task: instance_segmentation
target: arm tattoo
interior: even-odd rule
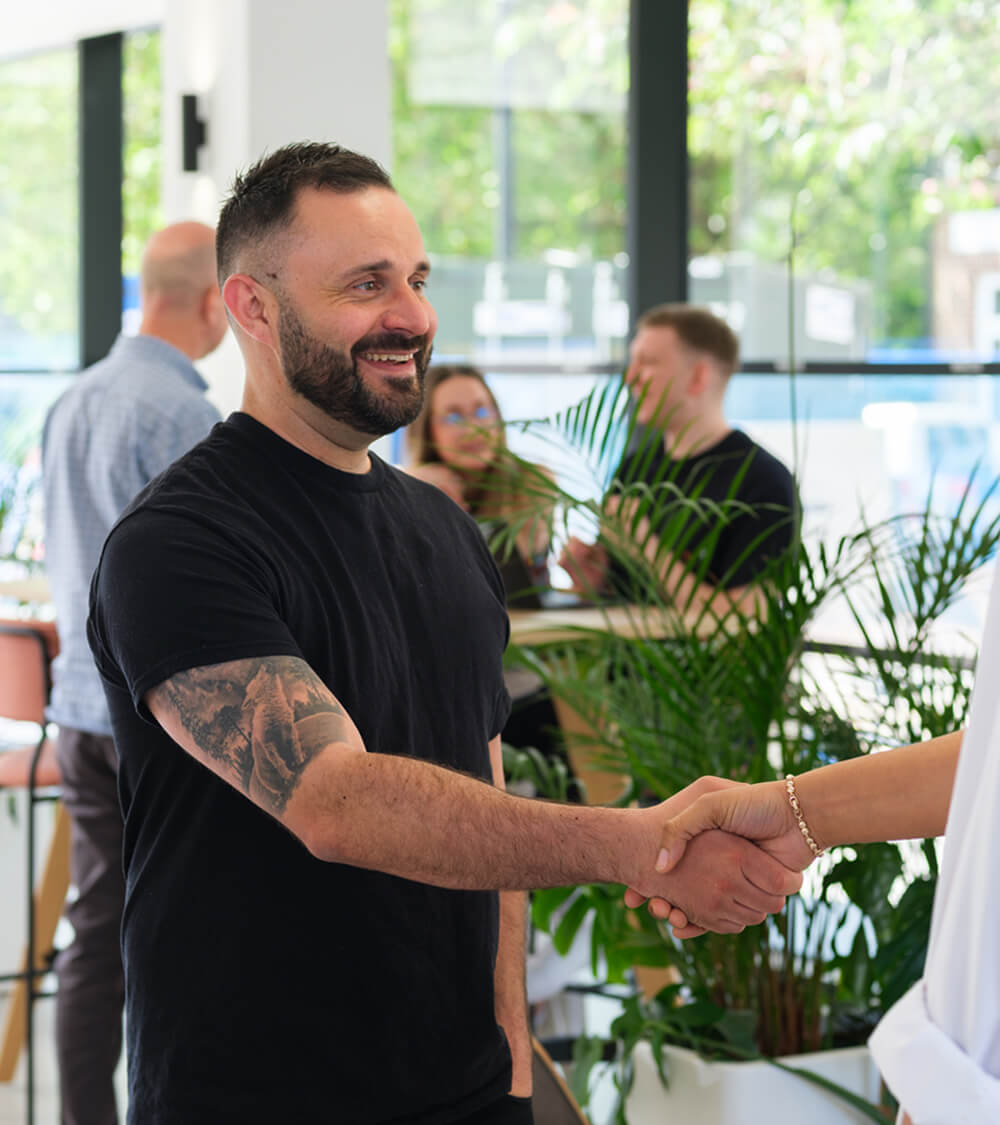
[[[352,721],[308,664],[294,656],[247,659],[178,673],[151,691],[153,701],[169,708],[202,754],[225,767],[227,777],[254,801],[275,815],[283,812],[306,766],[322,749],[335,742],[358,741]]]

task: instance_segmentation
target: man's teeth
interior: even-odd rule
[[[402,364],[410,361],[415,353],[410,352],[402,355],[394,353],[364,353],[364,358],[370,361],[377,362],[388,362]]]

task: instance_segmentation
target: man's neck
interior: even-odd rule
[[[241,410],[294,446],[327,465],[341,471],[359,474],[367,473],[371,467],[369,448],[371,439],[332,419],[317,409],[306,404],[294,408],[284,401],[278,409],[273,402],[251,392],[249,380],[245,386]]]
[[[694,456],[714,447],[732,432],[733,428],[723,416],[720,415],[710,420],[700,419],[681,428],[669,427],[664,433],[664,449],[671,459],[677,460]]]
[[[193,361],[202,357],[205,352],[200,347],[200,341],[196,340],[194,333],[184,330],[179,326],[161,321],[144,319],[138,330],[138,335],[153,337],[169,344]]]

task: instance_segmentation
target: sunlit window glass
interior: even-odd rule
[[[78,267],[77,58],[74,50],[61,50],[0,62],[0,309],[0,372],[67,370],[78,363]]]
[[[129,332],[134,331],[140,314],[138,280],[142,251],[151,234],[163,223],[161,208],[161,118],[160,35],[154,31],[142,31],[125,35],[123,43],[123,77],[124,150],[122,271],[123,275],[123,328]]]
[[[414,210],[434,265],[429,294],[440,316],[436,354],[466,357],[478,362],[606,362],[623,358],[628,316],[625,301],[625,99],[627,87],[627,0],[391,0],[390,52],[393,65],[393,175],[400,192]]]
[[[689,149],[691,153],[690,285],[692,298],[720,308],[741,334],[747,359],[783,358],[789,351],[789,312],[795,319],[795,356],[805,360],[960,361],[1000,358],[1000,147],[993,68],[1000,42],[996,5],[975,0],[928,4],[889,0],[876,4],[791,0],[691,0]],[[789,285],[789,261],[794,240],[794,286]]]

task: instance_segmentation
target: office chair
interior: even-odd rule
[[[26,941],[19,971],[0,976],[0,981],[14,982],[0,1045],[0,1081],[12,1081],[22,1047],[26,1050],[26,1125],[34,1125],[35,1076],[34,1071],[34,1002],[39,996],[37,981],[48,972],[53,938],[69,884],[69,817],[62,805],[57,809],[52,840],[40,880],[35,884],[37,835],[36,810],[40,803],[57,799],[58,770],[52,744],[47,740],[45,713],[51,686],[50,665],[59,648],[55,624],[41,621],[0,620],[0,718],[35,725],[38,739],[30,746],[0,753],[0,786],[26,788]]]

